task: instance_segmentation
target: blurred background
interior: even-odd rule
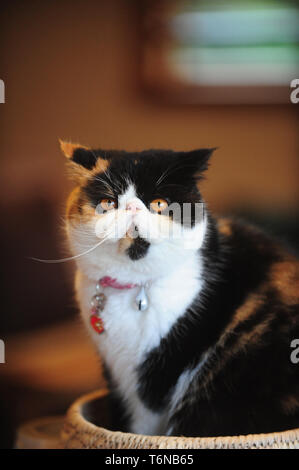
[[[212,210],[219,214],[236,214],[257,223],[285,241],[293,251],[298,251],[299,230],[298,139],[298,105],[290,103],[290,81],[298,77],[298,1],[212,1],[77,0],[11,1],[1,3],[0,32],[0,78],[5,82],[5,103],[0,105],[0,141],[1,287],[0,338],[5,341],[6,363],[0,365],[0,447],[13,446],[15,430],[19,423],[34,417],[62,413],[78,395],[104,385],[100,364],[79,320],[72,287],[74,265],[70,263],[47,265],[31,261],[28,257],[55,259],[66,255],[63,226],[65,200],[72,185],[65,176],[64,159],[59,150],[58,138],[69,139],[89,146],[133,150],[152,148],[194,149],[200,147],[218,147],[202,191]]]

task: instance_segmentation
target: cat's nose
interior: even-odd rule
[[[132,201],[128,201],[126,205],[126,210],[130,211],[133,215],[134,214],[138,211],[142,209],[142,207],[141,202],[140,202],[137,200],[130,200]]]

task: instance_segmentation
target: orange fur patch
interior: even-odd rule
[[[84,222],[89,222],[95,215],[95,210],[85,199],[82,194],[80,186],[76,186],[70,194],[67,201],[66,209],[66,213],[68,220],[71,224],[76,224]]]
[[[267,330],[273,318],[273,315],[269,315],[266,319],[256,325],[253,329],[248,332],[243,334],[240,336],[240,340],[237,344],[233,351],[237,352],[241,349],[245,350],[248,345],[258,344],[262,342],[262,337],[263,333]]]
[[[92,174],[94,174],[100,172],[105,172],[107,169],[109,165],[109,161],[98,157],[97,162],[95,166],[92,170]]]
[[[221,337],[218,343],[223,346],[228,336],[233,333],[233,331],[238,325],[247,320],[248,320],[263,303],[264,302],[263,298],[261,294],[250,294],[242,306],[236,310],[235,314],[232,320],[226,328]]]
[[[274,264],[271,270],[270,275],[270,281],[280,294],[281,301],[289,305],[299,304],[299,263],[295,260],[287,260],[282,262]]]
[[[75,218],[76,220],[80,215],[79,210],[80,192],[80,188],[78,185],[77,187],[73,189],[69,196],[67,200],[66,209],[66,215],[69,221],[71,221]]]
[[[221,233],[227,236],[231,236],[232,235],[232,231],[231,222],[229,219],[221,218],[219,219],[218,220],[218,228],[220,232]]]
[[[119,250],[119,252],[124,252],[131,246],[133,242],[133,238],[127,236],[125,237],[120,239],[118,246]]]

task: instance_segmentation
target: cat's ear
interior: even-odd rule
[[[95,168],[99,171],[103,171],[107,168],[108,162],[105,160],[100,158],[93,150],[81,145],[70,142],[63,141],[59,139],[60,147],[63,153],[66,157],[68,161],[68,165],[69,171],[71,177],[79,182],[89,177],[91,173]]]
[[[97,157],[93,155],[89,148],[81,145],[70,142],[63,141],[59,139],[60,147],[63,153],[69,161],[79,165],[83,167],[88,170],[92,169],[96,165]]]
[[[180,153],[180,157],[184,159],[183,160],[184,166],[194,173],[200,176],[202,172],[204,172],[208,167],[210,158],[212,154],[217,148],[204,148]]]

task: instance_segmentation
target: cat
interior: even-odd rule
[[[83,320],[101,356],[108,379],[115,429],[149,435],[219,436],[274,432],[299,427],[299,364],[291,359],[291,342],[299,337],[299,262],[275,241],[258,229],[230,218],[216,218],[211,215],[201,195],[201,182],[214,149],[203,149],[186,152],[151,150],[136,152],[93,150],[79,145],[61,141],[61,147],[68,160],[70,174],[77,183],[67,202],[67,234],[77,265],[75,288]],[[168,209],[174,204],[180,209],[186,206],[191,208],[183,221]]]

